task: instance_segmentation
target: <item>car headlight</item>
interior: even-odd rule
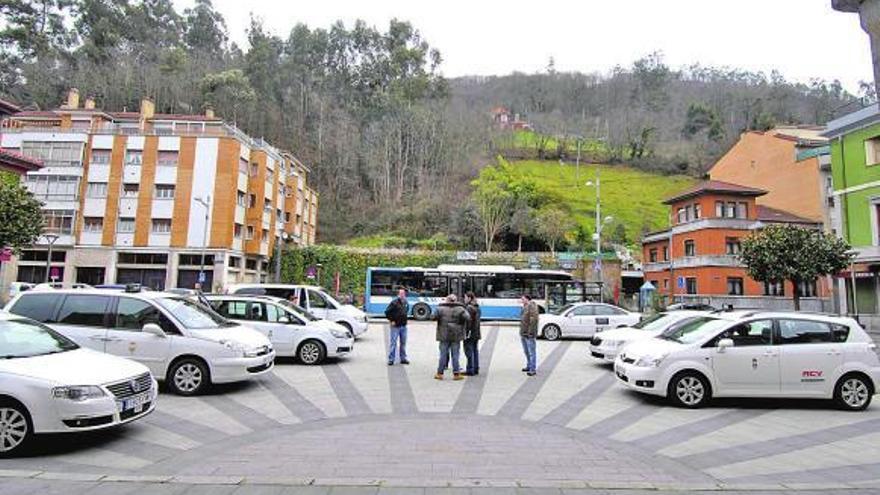
[[[248,348],[244,345],[238,342],[226,340],[221,342],[227,349],[238,355],[242,357],[258,357],[260,349],[259,348],[251,349]]]
[[[635,365],[639,367],[658,367],[663,360],[667,355],[653,356],[642,356],[636,361]]]
[[[106,395],[102,388],[92,385],[82,385],[78,386],[65,386],[53,388],[52,393],[53,397],[57,399],[65,399],[78,402],[102,397]]]
[[[344,330],[339,330],[333,329],[329,331],[334,337],[340,339],[344,339],[349,337],[349,333],[348,332]]]

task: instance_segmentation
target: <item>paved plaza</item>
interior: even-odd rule
[[[517,328],[508,324],[484,324],[481,375],[458,382],[434,380],[436,349],[432,324],[411,324],[409,344],[411,366],[385,365],[387,325],[374,323],[350,356],[315,368],[280,359],[272,373],[249,383],[219,387],[206,397],[184,398],[162,393],[156,412],[145,419],[115,431],[83,435],[41,437],[29,456],[0,461],[0,495],[32,493],[209,493],[567,493],[621,493],[737,490],[872,493],[880,493],[880,403],[861,413],[844,413],[821,401],[724,400],[698,411],[670,407],[661,400],[634,394],[616,384],[611,369],[588,358],[586,341],[538,342],[539,374],[531,379],[519,370],[523,363]]]

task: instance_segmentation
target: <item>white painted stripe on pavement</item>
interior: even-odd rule
[[[310,366],[287,363],[275,365],[273,372],[279,377],[322,411],[329,417],[342,417],[346,416],[345,410],[334,389],[320,366]]]
[[[229,435],[240,435],[252,432],[252,430],[198,397],[180,397],[168,396],[163,398],[157,409],[164,413],[208,427]]]

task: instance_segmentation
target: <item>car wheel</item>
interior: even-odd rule
[[[168,377],[167,382],[171,390],[178,395],[187,396],[197,395],[203,392],[210,384],[210,379],[207,367],[202,361],[194,358],[184,358],[174,363],[168,373]]]
[[[668,398],[674,402],[677,406],[688,408],[698,408],[707,404],[711,396],[711,390],[707,380],[699,373],[689,371],[677,374],[670,382],[667,394]]]
[[[548,324],[542,329],[542,334],[545,339],[549,341],[555,341],[561,338],[561,331],[559,326],[554,324]]]
[[[425,321],[429,319],[431,315],[431,310],[429,305],[423,304],[416,304],[412,310],[413,316],[416,320],[421,321]]]
[[[858,374],[850,374],[843,377],[838,381],[835,387],[834,399],[838,406],[844,409],[854,411],[860,411],[865,409],[870,405],[874,391],[871,382],[863,376]]]
[[[324,346],[321,342],[314,340],[307,340],[301,344],[297,352],[297,356],[302,363],[308,365],[314,365],[319,364],[324,361],[326,354]]]
[[[6,401],[0,401],[0,457],[8,456],[21,451],[27,446],[33,436],[31,421],[27,410],[20,404],[14,401],[8,400]]]

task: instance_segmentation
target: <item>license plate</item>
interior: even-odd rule
[[[150,392],[145,392],[121,401],[117,401],[118,408],[120,412],[131,410],[133,409],[135,413],[139,413],[143,411],[144,405],[150,401]]]

